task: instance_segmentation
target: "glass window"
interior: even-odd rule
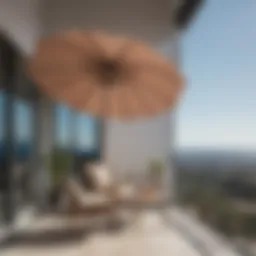
[[[33,141],[33,111],[32,104],[24,100],[17,98],[15,98],[14,103],[14,136],[16,152],[16,157],[21,160],[26,160],[30,154]]]
[[[3,158],[4,150],[4,145],[5,129],[5,111],[5,106],[4,108],[5,102],[5,93],[2,91],[0,91],[0,160],[4,159]]]
[[[6,94],[5,93],[3,90],[0,90],[0,189],[3,189],[5,186],[4,175],[5,177],[5,158],[6,154],[5,153],[6,149],[5,132],[6,128],[5,115],[6,110],[5,107]],[[0,207],[1,209],[1,204]]]
[[[54,109],[54,146],[50,155],[50,161],[51,165],[50,169],[53,188],[58,187],[68,174],[71,170],[73,161],[73,156],[72,127],[73,126],[72,119],[72,113],[71,109],[64,105],[60,104],[55,104]]]
[[[98,119],[89,116],[83,113],[79,113],[72,110],[68,107],[60,104],[56,104],[54,109],[55,113],[55,127],[54,125],[55,133],[55,147],[62,149],[74,150],[74,153],[85,154],[98,153],[99,149],[99,133],[98,125],[99,125]]]
[[[87,115],[82,113],[78,113],[76,116],[76,123],[75,121],[76,129],[76,135],[75,148],[78,154],[89,154],[96,153],[98,150],[98,120]]]
[[[55,127],[54,125],[55,132],[54,130],[55,136],[55,145],[59,148],[70,148],[72,147],[71,142],[72,144],[71,138],[72,140],[72,133],[71,135],[72,129],[71,122],[72,112],[67,106],[58,104],[60,105],[55,105],[54,112],[55,110]]]
[[[30,199],[32,195],[30,190],[31,186],[30,180],[31,172],[31,167],[30,165],[33,153],[32,147],[33,147],[34,130],[33,127],[33,117],[34,117],[32,104],[28,101],[21,99],[14,95],[14,132],[14,148],[15,156],[14,154],[13,172],[13,176],[15,187],[15,194],[16,206],[18,210],[30,203]]]
[[[4,180],[3,181],[4,163],[4,150],[5,152],[4,145],[4,123],[4,110],[5,112],[4,105],[4,94],[2,90],[0,88],[0,227],[1,225],[1,224],[4,220],[4,215],[2,209],[2,191]]]
[[[99,158],[100,154],[98,142],[99,138],[98,120],[83,113],[79,113],[72,110],[67,106],[60,104],[56,104],[54,108],[54,130],[55,136],[54,147],[51,156],[51,167],[52,185],[57,186],[70,171],[75,172],[79,172],[85,161]]]

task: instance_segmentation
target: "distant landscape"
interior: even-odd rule
[[[198,214],[205,222],[227,235],[233,237],[247,237],[251,239],[256,239],[256,152],[213,150],[185,150],[177,152],[172,157],[177,170],[178,194],[178,200],[182,205],[195,209]]]
[[[256,172],[256,152],[252,151],[224,150],[190,149],[185,150],[180,150],[175,153],[174,157],[175,163],[183,168],[189,167],[189,169],[200,167],[198,168],[205,168],[206,171],[210,171],[213,167],[216,168],[215,171],[232,171],[237,170],[240,168],[246,168]],[[212,167],[208,170],[207,167]]]

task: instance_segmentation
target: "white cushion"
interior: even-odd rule
[[[97,189],[102,190],[104,190],[110,188],[113,182],[113,181],[110,170],[108,169],[106,165],[102,164],[94,164],[90,166],[89,170],[89,174],[93,182]]]
[[[81,199],[81,204],[82,202],[83,207],[98,206],[104,205],[108,205],[111,201],[108,197],[102,194],[98,193],[87,193],[89,192],[85,193]]]
[[[69,195],[72,194],[72,197],[75,197],[77,202],[79,203],[81,207],[100,206],[108,205],[111,201],[105,194],[99,193],[94,193],[86,191],[84,191],[82,187],[74,180],[70,179],[67,184],[69,191]],[[60,207],[64,209],[67,207],[69,200],[68,201],[69,196],[67,195],[66,196],[62,198]]]

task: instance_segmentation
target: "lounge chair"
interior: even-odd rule
[[[142,206],[146,204],[152,205],[156,203],[160,197],[156,192],[155,188],[149,185],[141,187],[136,188],[129,183],[119,182],[115,179],[113,174],[107,166],[103,164],[99,163],[97,164],[93,164],[87,169],[88,173],[88,176],[90,179],[94,188],[94,190],[105,195],[115,202],[115,205],[140,205]]]
[[[70,214],[93,214],[112,213],[125,206],[137,206],[147,204],[151,204],[152,194],[151,189],[137,190],[129,184],[121,183],[115,180],[113,174],[104,164],[98,163],[89,165],[86,169],[86,178],[90,180],[91,186],[90,190],[87,189],[74,179],[68,179],[65,188],[65,195],[62,201],[62,209],[64,208]]]
[[[76,215],[91,214],[95,215],[96,214],[106,213],[115,211],[118,205],[121,195],[120,191],[119,186],[115,183],[110,171],[105,165],[97,163],[98,164],[92,164],[86,167],[87,172],[86,178],[90,180],[91,185],[89,189],[82,185],[82,183],[74,178],[69,177],[65,183],[63,192],[61,198],[60,203],[60,207],[61,211]]]
[[[113,211],[115,207],[114,202],[111,198],[106,195],[102,193],[97,192],[93,192],[85,190],[84,187],[79,184],[75,179],[69,178],[65,185],[65,191],[61,201],[61,206],[62,210],[63,210],[69,214],[74,215],[80,215],[87,214],[87,215],[94,214],[92,215],[106,213]]]

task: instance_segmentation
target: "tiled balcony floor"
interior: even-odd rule
[[[120,229],[115,229],[109,232],[104,229],[97,219],[94,223],[89,220],[87,224],[91,224],[91,227],[96,227],[96,224],[102,228],[94,230],[83,225],[85,222],[77,221],[77,225],[67,228],[67,221],[66,228],[53,231],[49,231],[46,227],[56,226],[60,227],[63,223],[60,219],[48,218],[36,223],[27,233],[27,237],[23,235],[20,240],[18,239],[11,242],[0,251],[0,256],[56,256],[60,255],[65,256],[78,256],[82,255],[99,256],[120,256],[138,256],[159,256],[171,255],[180,256],[194,256],[207,255],[205,256],[218,255],[225,256],[234,254],[218,250],[215,250],[210,253],[206,250],[202,250],[196,240],[190,239],[182,232],[178,230],[177,225],[172,224],[172,218],[169,224],[166,223],[158,211],[145,210],[136,215],[133,222],[127,226]],[[41,230],[40,235],[38,235],[38,230]]]

